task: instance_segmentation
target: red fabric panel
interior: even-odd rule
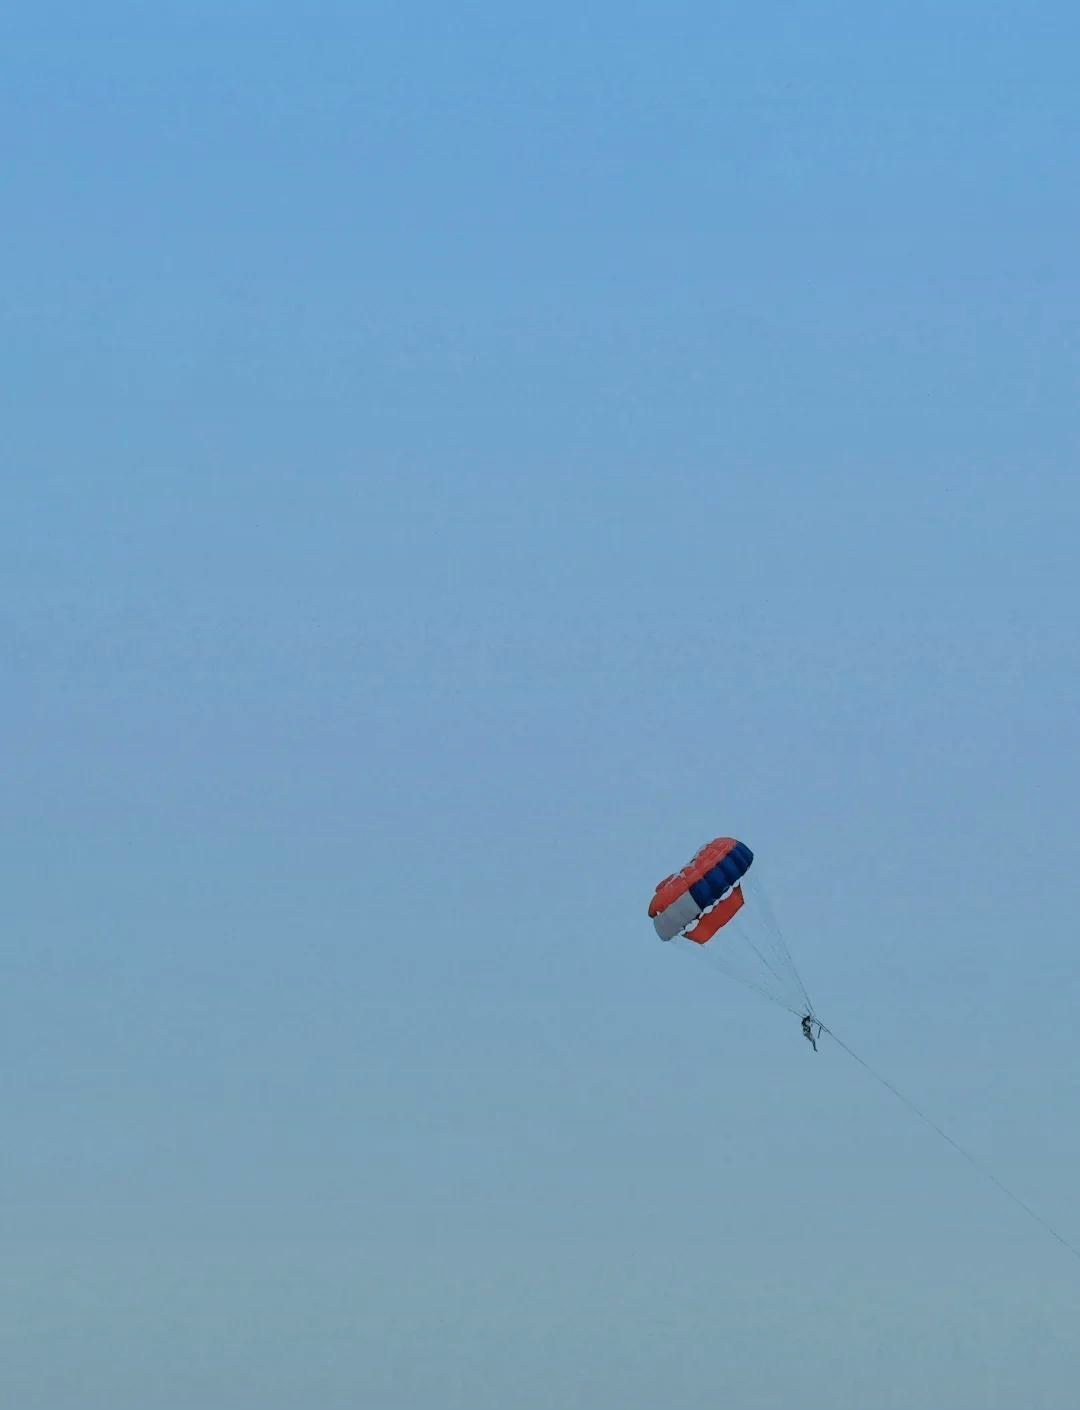
[[[741,886],[735,886],[728,897],[717,902],[715,906],[704,914],[694,927],[685,932],[686,937],[700,944],[704,944],[715,935],[718,930],[734,917],[743,904],[743,895]]]

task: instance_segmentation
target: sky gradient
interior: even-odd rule
[[[655,883],[718,832],[747,840],[820,1015],[1063,1231],[1080,1242],[1078,590],[1078,95],[1076,6],[631,3],[156,6],[41,2],[0,19],[4,279],[0,313],[0,716],[4,748],[0,1400],[30,1410],[938,1410],[1070,1410],[1080,1381],[1080,1267],[832,1046],[810,1054],[794,1020],[656,941],[644,911]]]

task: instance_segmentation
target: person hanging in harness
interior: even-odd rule
[[[817,1038],[820,1034],[820,1024],[818,1024],[818,1033],[815,1034],[814,1027],[816,1021],[812,1013],[808,1013],[801,1018],[801,1026],[803,1035],[810,1044],[815,1052],[817,1051]]]

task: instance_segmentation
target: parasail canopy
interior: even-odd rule
[[[704,944],[737,913],[743,903],[741,881],[753,861],[753,853],[745,844],[731,837],[719,837],[704,845],[681,871],[666,878],[657,886],[649,911],[661,940],[668,941],[681,933],[697,943]]]
[[[801,1017],[814,1011],[757,875],[747,878],[755,855],[743,841],[725,835],[706,842],[683,868],[659,882],[647,910],[662,941],[694,942],[723,973]]]

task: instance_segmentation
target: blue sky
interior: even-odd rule
[[[775,1410],[1063,1410],[1076,1400],[1080,1268],[831,1046],[812,1056],[792,1019],[656,943],[644,911],[654,883],[717,832],[747,839],[821,1016],[1076,1242],[1080,1239],[1077,650],[1077,16],[1072,6],[781,4],[375,5],[77,6],[44,2],[1,21],[5,147],[0,423],[5,876],[0,1360],[18,1410],[431,1410]]]

